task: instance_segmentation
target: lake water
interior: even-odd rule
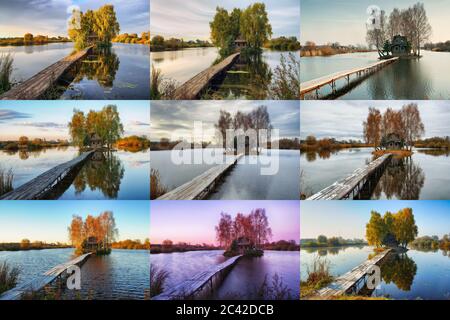
[[[259,258],[245,258],[240,260],[226,277],[214,294],[216,299],[224,299],[231,296],[247,296],[252,294],[255,288],[262,284],[266,275],[268,283],[271,284],[273,276],[276,274],[282,278],[283,284],[289,288],[292,299],[298,299],[299,295],[299,269],[300,265],[298,252],[293,252],[271,251],[266,250],[263,257]],[[166,288],[170,288],[191,277],[212,265],[220,264],[226,260],[222,250],[213,250],[209,251],[195,251],[182,253],[160,254],[152,254],[150,259],[152,266],[156,266],[169,272],[169,277],[166,283]]]
[[[13,75],[12,73],[13,82],[17,82],[26,80],[48,66],[58,61],[68,55],[73,51],[73,43],[69,42],[70,43],[55,43],[42,45],[22,46],[0,46],[0,56],[3,54],[11,53],[14,59],[13,68]]]
[[[435,251],[420,251],[410,249],[407,253],[398,255],[395,254],[389,255],[381,266],[381,271],[382,281],[379,288],[370,293],[373,296],[387,296],[394,299],[450,299],[450,253],[439,250]],[[324,253],[327,249],[322,249],[321,259],[327,259],[330,263],[331,272],[335,277],[343,274],[367,259],[369,254],[373,252],[371,247],[360,247],[362,248],[349,247],[341,250],[335,249],[332,254],[328,249],[327,255]],[[309,249],[301,249],[301,279],[306,281],[307,275],[306,269],[319,254],[319,250]]]
[[[384,100],[393,99],[397,100],[408,99],[416,99],[421,100],[432,99],[437,100],[450,98],[450,89],[447,84],[450,80],[450,75],[447,71],[450,67],[450,53],[444,52],[421,51],[422,59],[402,59],[385,67],[369,77],[350,91],[341,96],[340,99],[371,100]],[[306,81],[330,74],[335,72],[363,66],[377,61],[377,52],[371,52],[369,53],[355,53],[331,56],[329,57],[302,57],[301,62],[301,77],[302,81]],[[320,93],[324,94],[329,93],[328,88],[326,88]],[[338,83],[338,87],[346,82],[343,80]]]
[[[149,185],[150,169],[150,154],[148,150],[134,153],[119,151],[108,154],[105,153],[86,162],[74,179],[71,185],[57,191],[55,198],[62,199],[125,199],[142,200],[149,199],[150,189]],[[68,161],[78,156],[78,148],[70,147],[64,148],[50,148],[37,151],[25,151],[11,152],[0,151],[0,162],[5,169],[11,168],[14,173],[13,187],[16,188],[55,166]]]
[[[83,265],[81,269],[81,299],[143,299],[150,285],[149,267],[149,253],[145,250],[118,250],[114,249],[110,255],[102,256],[91,256]],[[19,280],[19,284],[31,280],[37,275],[42,273],[50,269],[58,264],[66,262],[73,258],[73,249],[57,249],[5,252],[0,251],[0,261],[6,260],[11,264],[20,267],[21,273]],[[69,298],[78,293],[69,292],[68,289],[65,293]]]
[[[450,160],[449,153],[440,150],[414,149],[412,157],[400,159],[392,159],[369,196],[372,199],[393,199],[412,200],[416,199],[437,200],[444,200],[449,199],[450,187],[450,179],[441,173],[450,170]],[[356,169],[364,166],[372,160],[372,148],[353,148],[334,152],[310,153],[301,153],[300,167],[302,171],[302,192],[315,193],[337,181],[348,176]]]
[[[149,47],[144,45],[124,44],[114,43],[110,50],[96,50],[90,55],[80,61],[64,75],[58,83],[58,90],[49,94],[48,98],[60,99],[109,100],[113,99],[128,100],[148,100],[150,95],[150,74]],[[13,78],[15,82],[26,80],[43,69],[70,54],[73,50],[73,43],[56,43],[47,45],[31,46],[16,46],[0,47],[0,54],[9,52],[13,54],[14,60],[14,67]]]
[[[283,52],[267,50],[265,49],[260,58],[249,61],[243,59],[239,59],[226,74],[226,76],[212,83],[209,94],[216,98],[251,99],[255,100],[260,99],[268,99],[268,86],[271,82],[272,72],[280,63],[281,54],[288,58],[289,52]],[[218,52],[217,48],[191,48],[174,51],[151,52],[151,60],[155,68],[161,70],[163,76],[168,79],[173,79],[180,85],[188,80],[200,72],[211,66],[218,57]],[[300,52],[290,52],[298,57]]]
[[[241,158],[234,168],[225,176],[223,181],[219,184],[214,193],[211,194],[210,199],[281,199],[286,200],[299,198],[299,176],[293,173],[299,173],[299,155],[298,151],[290,150],[279,150],[279,156],[276,155],[270,156],[267,150],[262,152],[260,156],[252,155],[248,155]],[[177,165],[171,161],[171,151],[151,151],[151,167],[159,172],[162,184],[167,187],[169,191],[189,181],[218,164],[208,164],[203,162],[200,164],[183,164]],[[189,158],[198,157],[207,152],[211,152],[211,149],[196,149],[194,150],[183,150],[182,153],[189,156]],[[270,161],[272,161],[272,167],[276,173],[271,175],[261,175],[261,169],[271,167]],[[221,153],[221,149],[213,149]]]

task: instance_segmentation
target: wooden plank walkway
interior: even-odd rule
[[[0,100],[35,100],[40,98],[63,74],[75,63],[87,55],[92,48],[91,46],[85,49],[62,59],[39,72],[27,80],[15,86],[11,89],[0,96]]]
[[[321,298],[330,298],[328,297],[343,295],[347,293],[352,289],[357,286],[358,283],[365,278],[366,275],[372,266],[378,264],[390,253],[392,249],[388,249],[378,254],[371,259],[367,260],[359,265],[348,272],[340,276],[328,286],[319,290],[317,296]]]
[[[82,264],[87,260],[92,253],[87,253],[65,263],[56,266],[32,280],[24,283],[12,289],[7,291],[0,295],[0,300],[20,300],[24,294],[39,291],[47,285],[54,281],[57,277],[61,276],[68,268],[74,265],[80,266]]]
[[[371,162],[365,167],[356,169],[351,175],[334,183],[306,199],[307,200],[341,200],[347,198],[356,191],[358,194],[365,182],[375,173],[379,170],[383,168],[386,163],[392,158],[392,154],[385,154]]]
[[[174,97],[175,100],[190,100],[197,99],[201,93],[211,82],[214,78],[231,67],[235,60],[239,57],[240,53],[239,52],[231,55],[226,58],[220,62],[204,70],[183,84],[175,90]]]
[[[214,187],[218,181],[229,169],[234,166],[237,162],[244,154],[240,154],[231,158],[231,160],[227,157],[226,163],[219,165],[213,167],[208,170],[200,175],[196,177],[192,180],[176,188],[157,198],[157,200],[200,200],[205,198],[211,191]]]
[[[79,156],[69,161],[59,165],[45,172],[28,182],[0,197],[0,200],[39,200],[59,182],[76,168],[90,158],[95,151],[83,152],[80,156]]]
[[[177,285],[165,291],[159,295],[151,298],[153,300],[177,300],[181,299],[192,298],[206,286],[209,282],[212,285],[213,278],[217,275],[223,272],[228,270],[234,266],[243,255],[239,255],[228,259],[224,262],[220,264],[212,266],[206,270],[199,273]]]
[[[398,60],[398,57],[393,57],[395,58],[386,59],[369,65],[348,70],[341,71],[325,76],[315,79],[303,82],[300,85],[300,95],[301,99],[304,98],[304,95],[313,91],[316,91],[316,95],[318,94],[317,90],[326,85],[329,84],[331,85],[334,92],[335,88],[335,82],[340,79],[345,78],[349,81],[350,80],[350,76],[355,74],[360,75],[364,73],[371,72],[378,70],[387,65]]]

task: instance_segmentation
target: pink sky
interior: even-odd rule
[[[294,240],[298,243],[300,236],[300,224],[299,201],[267,201],[263,200],[255,201],[155,201],[151,203],[150,217],[151,243],[160,243],[166,239],[171,239],[174,243],[181,242],[187,242],[193,244],[199,244],[203,243],[212,244],[216,244],[215,233],[215,227],[219,221],[221,212],[229,213],[233,218],[237,213],[249,214],[253,209],[260,208],[265,208],[273,235],[271,241],[286,240]]]

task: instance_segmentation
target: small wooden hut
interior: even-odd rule
[[[90,147],[93,149],[99,149],[103,147],[103,143],[101,138],[95,133],[94,133],[90,135],[89,139]]]
[[[241,51],[243,49],[247,47],[247,41],[240,36],[234,41],[234,44],[237,51]]]
[[[403,149],[404,145],[405,145],[404,141],[398,134],[394,133],[390,133],[388,134],[382,138],[381,145],[384,149],[389,150],[398,150]]]

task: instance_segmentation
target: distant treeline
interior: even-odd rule
[[[337,43],[328,44],[324,45],[317,45],[311,41],[306,41],[304,45],[300,47],[300,53],[301,57],[322,56],[328,56],[340,54],[359,52],[366,52],[371,51],[367,48],[362,46],[344,46]]]
[[[15,151],[21,149],[34,150],[38,150],[44,148],[58,147],[65,146],[69,146],[69,142],[66,140],[55,140],[49,141],[40,138],[36,138],[31,140],[25,136],[21,136],[18,141],[0,141],[0,149],[11,151]]]
[[[168,51],[179,50],[185,48],[211,47],[214,46],[210,42],[203,40],[198,39],[194,41],[195,40],[184,41],[183,39],[171,38],[166,40],[163,36],[156,35],[152,37],[150,43],[150,47],[151,51]]]
[[[134,135],[132,136],[126,137],[119,139],[116,143],[117,148],[119,149],[123,149],[128,151],[141,150],[148,149],[150,146],[150,141],[145,137],[141,137]]]
[[[196,251],[215,250],[219,250],[220,248],[216,246],[208,244],[196,244],[194,245],[182,242],[175,244],[170,240],[165,240],[160,244],[151,244],[151,249],[150,247],[151,254],[168,253],[179,252]]]
[[[367,242],[362,239],[345,239],[341,237],[329,237],[329,238],[323,235],[319,235],[316,239],[302,239],[300,243],[301,248],[302,247],[313,247],[311,248],[320,247],[337,247],[342,246],[363,245],[367,245]]]
[[[428,236],[418,237],[408,245],[412,248],[419,249],[429,249],[433,250],[438,249],[438,248],[446,251],[450,250],[450,234],[445,234],[441,240],[438,236]]]
[[[150,242],[148,238],[143,241],[139,240],[140,239],[134,240],[128,239],[126,240],[114,242],[110,246],[114,249],[119,249],[140,250],[150,250]]]
[[[32,250],[54,249],[59,248],[71,248],[72,246],[66,244],[58,243],[46,243],[41,241],[37,241],[31,242],[31,241],[27,239],[23,239],[20,243],[0,243],[0,251],[9,251]]]
[[[300,250],[300,245],[295,242],[295,240],[289,240],[291,241],[284,240],[280,240],[276,242],[267,243],[262,245],[262,249],[266,250],[283,251],[296,251]]]
[[[339,141],[333,138],[329,138],[317,139],[315,136],[311,135],[306,137],[306,139],[300,141],[300,149],[302,152],[315,151],[329,151],[342,149],[349,148],[370,147],[371,145],[355,140],[343,141]]]
[[[137,33],[132,33],[130,34],[126,33],[117,35],[117,36],[112,39],[112,42],[122,43],[139,44],[150,44],[150,32],[142,32],[140,36],[139,37]]]
[[[265,47],[274,50],[291,51],[295,51],[300,49],[300,43],[297,39],[296,37],[286,37],[282,36],[277,38],[273,38],[266,42]]]
[[[425,139],[421,139],[415,142],[414,145],[417,148],[433,148],[450,149],[450,137],[446,136],[448,137],[434,137]]]
[[[449,52],[450,50],[450,40],[449,40],[445,42],[431,43],[427,43],[424,45],[424,49],[427,50],[435,51],[440,52]]]
[[[5,46],[10,45],[14,46],[33,45],[40,45],[49,43],[70,42],[72,41],[69,38],[60,36],[56,37],[51,37],[40,35],[33,36],[31,33],[27,33],[22,37],[0,38],[0,46]]]

